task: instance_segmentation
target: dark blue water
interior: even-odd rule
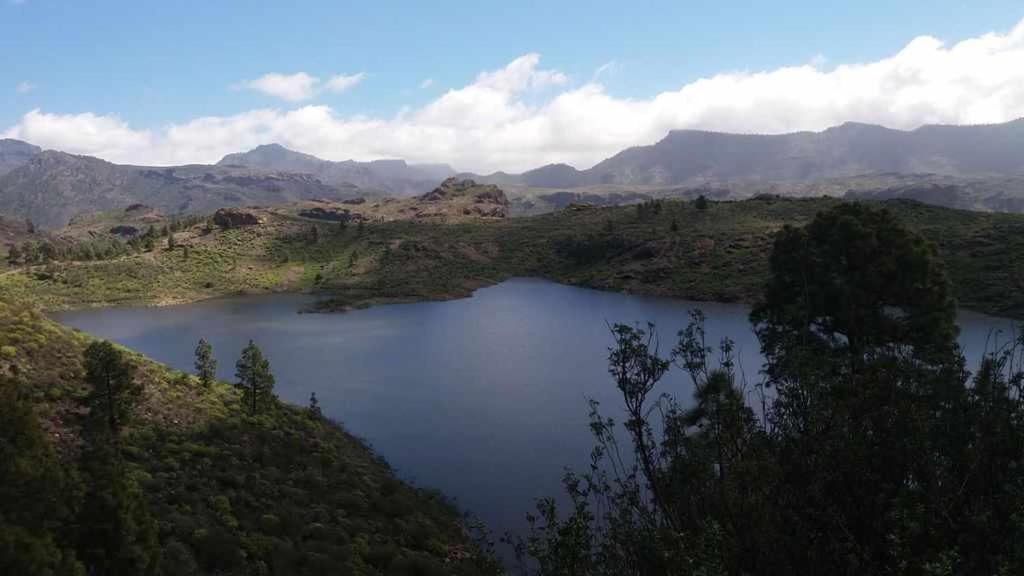
[[[735,340],[741,368],[750,383],[756,382],[760,359],[744,306],[623,295],[565,286],[538,280],[517,279],[477,291],[472,298],[453,301],[382,306],[341,314],[297,314],[297,310],[313,301],[310,296],[280,295],[223,299],[166,308],[120,308],[62,313],[57,320],[97,336],[114,340],[179,369],[191,370],[195,344],[201,336],[212,343],[223,379],[232,380],[235,360],[251,337],[270,359],[277,381],[277,393],[286,401],[304,405],[314,390],[325,413],[371,443],[405,479],[443,491],[490,525],[497,534],[520,528],[536,497],[557,494],[564,467],[584,468],[593,444],[587,425],[587,398],[599,399],[608,415],[618,416],[619,397],[607,373],[606,358],[611,339],[606,323],[656,321],[666,352],[673,344],[676,331],[686,325],[692,308],[705,310],[709,344],[727,335]],[[964,312],[961,316],[961,341],[972,364],[982,355],[994,330],[1011,331],[1012,321]],[[658,389],[689,397],[690,383],[676,370]]]

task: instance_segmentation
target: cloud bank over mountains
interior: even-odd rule
[[[967,124],[994,123],[1024,117],[1024,24],[1023,20],[1007,33],[991,33],[950,44],[929,36],[916,37],[897,53],[877,61],[827,66],[821,58],[807,64],[769,70],[728,72],[697,80],[646,99],[619,98],[609,93],[600,81],[603,69],[586,82],[574,82],[563,72],[542,67],[539,54],[525,54],[499,69],[481,72],[471,84],[448,91],[421,107],[403,109],[390,118],[340,114],[327,105],[313,103],[286,109],[256,109],[229,116],[200,117],[184,123],[149,129],[130,126],[118,116],[31,110],[0,135],[74,153],[94,155],[114,162],[163,165],[215,162],[225,154],[273,142],[329,160],[399,158],[414,162],[446,162],[460,169],[487,172],[495,170],[519,171],[558,161],[585,168],[629,146],[653,143],[672,129],[692,128],[745,133],[776,133],[821,129],[850,120],[906,129],[932,123]],[[300,72],[292,75],[269,74],[243,85],[292,103],[305,102],[322,93],[348,91],[365,78],[360,74],[323,80]]]

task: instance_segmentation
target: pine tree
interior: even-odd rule
[[[694,202],[694,206],[699,210],[705,210],[709,208],[709,202],[705,196],[702,193]]]
[[[272,392],[275,382],[274,376],[271,371],[269,361],[265,359],[261,351],[251,339],[248,345],[243,349],[242,354],[236,364],[236,377],[238,381],[238,385],[244,389],[247,396],[246,400],[249,405],[251,415],[255,415],[261,402],[272,396]]]
[[[129,419],[136,403],[141,396],[142,388],[135,381],[135,366],[128,361],[123,352],[108,341],[90,343],[84,352],[85,380],[94,388],[87,398],[87,404],[90,409],[90,421],[95,425],[105,424],[107,431],[116,437]]]
[[[123,352],[107,341],[90,343],[84,354],[86,381],[94,388],[85,401],[90,413],[83,430],[83,472],[88,481],[77,523],[79,528],[77,546],[89,574],[152,574],[156,572],[159,553],[156,524],[149,513],[140,487],[128,471],[128,466],[121,453],[121,431],[128,422],[143,390],[135,381],[135,369]]]
[[[172,251],[176,246],[176,240],[173,232],[168,232],[167,237],[167,248]]]
[[[309,401],[309,405],[308,410],[311,415],[315,417],[320,417],[322,414],[315,392],[312,392]]]
[[[216,377],[217,360],[213,357],[212,346],[204,339],[200,339],[195,350],[195,367],[197,375],[201,383],[205,387],[209,387]]]

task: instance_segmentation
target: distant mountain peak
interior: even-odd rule
[[[324,160],[318,157],[289,149],[279,144],[274,143],[261,145],[247,152],[228,154],[218,162],[219,166],[245,167],[306,173],[314,175],[325,183],[335,185],[354,185],[368,189],[378,189],[397,196],[412,196],[430,191],[444,178],[452,175],[456,172],[445,164],[410,165],[403,159],[382,159],[365,162],[350,160],[340,162]]]

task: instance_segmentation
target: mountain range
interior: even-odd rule
[[[260,145],[249,152],[229,154],[216,164],[225,167],[242,167],[295,172],[311,174],[327,184],[336,185],[348,183],[370,190],[379,190],[388,195],[404,197],[424,194],[434,189],[440,181],[454,175],[456,171],[448,165],[442,164],[409,165],[403,160],[377,160],[368,162],[323,160],[314,156],[290,150],[278,144]]]
[[[804,181],[885,173],[969,176],[1024,174],[1024,118],[1007,123],[970,126],[927,125],[911,131],[896,130],[868,124],[848,123],[818,132],[801,132],[777,135],[732,134],[695,130],[674,130],[654,145],[629,148],[585,170],[562,164],[552,164],[516,175],[501,173],[472,177],[483,182],[546,188],[571,188],[591,185],[668,186],[740,180],[783,181]]]
[[[95,158],[54,151],[42,151],[31,156],[20,165],[0,177],[0,213],[30,220],[43,229],[61,228],[78,215],[124,208],[137,202],[148,205],[170,214],[211,212],[223,206],[278,204],[317,198],[341,200],[359,195],[359,189],[352,185],[328,186],[310,174],[202,165],[155,167],[119,165]]]
[[[768,192],[786,194],[788,190],[820,190],[816,183],[827,182],[827,194],[840,195],[852,190],[860,197],[911,197],[939,204],[987,210],[1024,209],[1024,119],[1000,124],[968,126],[927,125],[909,132],[850,122],[824,131],[771,135],[730,134],[695,130],[675,130],[653,145],[628,148],[584,171],[564,164],[552,164],[516,175],[501,172],[485,175],[462,173],[457,176],[509,188],[513,198],[525,189],[576,190],[593,193],[624,193],[621,198],[633,198],[632,190],[684,195],[705,186],[742,191],[722,198]],[[30,143],[0,139],[0,214],[29,219],[44,228],[62,227],[75,215],[144,203],[169,213],[208,212],[224,206],[283,203],[320,198],[338,200],[364,195],[409,196],[427,193],[457,171],[445,164],[408,165],[404,160],[330,161],[272,144],[225,156],[215,165],[156,167],[117,165],[96,158],[42,150]],[[897,187],[881,183],[895,175],[908,178]],[[879,186],[863,185],[878,176]]]

